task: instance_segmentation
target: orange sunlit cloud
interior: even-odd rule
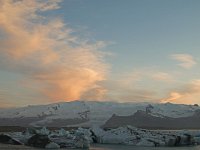
[[[200,100],[197,98],[200,97],[200,80],[193,80],[191,83],[187,84],[182,87],[171,92],[170,93],[168,97],[161,100],[161,102],[165,103],[167,102],[183,104],[189,104],[196,103],[198,104]]]
[[[38,15],[38,11],[45,11],[59,8],[58,3],[60,1],[31,1],[23,0],[21,1],[5,0],[0,2],[0,29],[4,35],[0,42],[0,49],[2,60],[5,65],[5,68],[22,74],[26,77],[28,82],[38,83],[38,90],[51,99],[55,101],[60,100],[72,100],[79,99],[84,93],[97,87],[99,81],[105,80],[107,69],[107,65],[103,60],[104,54],[98,51],[102,44],[100,42],[89,44],[78,38],[71,35],[72,30],[65,25],[61,19],[53,19],[49,20],[43,16]]]

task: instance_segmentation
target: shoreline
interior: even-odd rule
[[[155,147],[145,147],[131,146],[127,145],[113,144],[91,144],[91,148],[88,150],[122,150],[120,149],[129,150],[155,150]],[[0,142],[0,149],[3,150],[43,150],[45,149],[30,147],[23,145],[18,145],[2,144]],[[175,150],[200,150],[200,146],[187,146],[182,147],[156,147],[157,150],[166,150],[170,149]],[[64,148],[66,149],[59,149],[62,150],[81,150],[79,149],[68,149]]]

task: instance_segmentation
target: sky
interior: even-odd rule
[[[150,102],[163,103],[168,102],[186,104],[200,104],[200,32],[199,28],[200,24],[200,0],[168,0],[164,1],[156,0],[100,0],[0,0],[0,107],[16,107],[29,105],[53,103],[63,101],[85,100],[92,101],[141,102]]]

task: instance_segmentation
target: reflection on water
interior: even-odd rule
[[[200,146],[188,147],[137,147],[131,146],[115,145],[110,145],[102,144],[104,145],[100,144],[102,145],[98,144],[94,144],[96,145],[91,145],[91,146],[90,150],[200,150]]]

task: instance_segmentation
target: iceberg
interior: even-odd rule
[[[127,126],[119,127],[115,129],[104,129],[97,126],[92,126],[94,127],[88,129],[84,128],[79,128],[75,130],[66,131],[66,130],[62,128],[58,130],[51,131],[44,127],[40,129],[28,129],[24,132],[8,133],[0,136],[0,143],[15,144],[21,144],[30,146],[35,147],[53,149],[65,148],[84,149],[89,149],[91,143],[106,144],[116,144],[137,146],[154,147],[162,147],[187,146],[191,146],[200,145],[200,138],[199,131],[186,131],[182,130],[178,131],[154,130],[148,130],[134,127],[129,125]],[[14,142],[8,142],[12,140]],[[7,141],[4,140],[7,139]]]

